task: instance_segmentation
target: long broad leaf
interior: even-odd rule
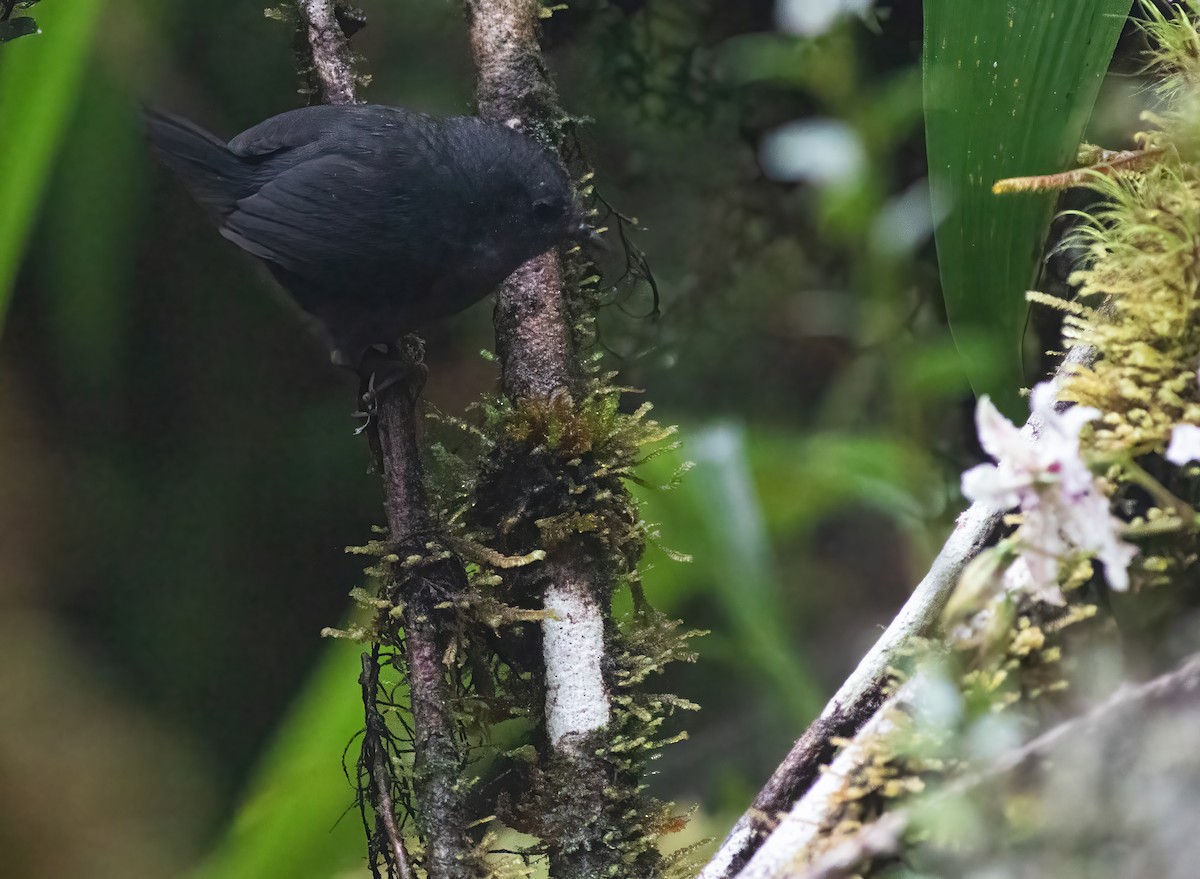
[[[0,45],[0,321],[2,325],[13,282],[30,227],[53,160],[64,133],[69,113],[74,104],[102,0],[58,0],[38,7],[42,33]]]
[[[361,819],[354,805],[354,791],[342,768],[341,753],[346,749],[352,773],[358,747],[353,738],[362,724],[361,694],[356,682],[361,669],[361,646],[345,640],[327,644],[323,659],[284,721],[231,827],[204,863],[192,874],[191,879],[320,879],[353,874],[357,867],[365,875],[365,839]]]
[[[1131,4],[1130,0],[925,0],[924,74],[928,157],[936,216],[944,217],[935,233],[943,290],[950,326],[976,393],[991,393],[1012,415],[1024,410],[1016,395],[1022,383],[1022,339],[1027,311],[1024,295],[1034,281],[1054,204],[1053,195],[994,196],[990,187],[1000,178],[1058,172],[1070,165]]]

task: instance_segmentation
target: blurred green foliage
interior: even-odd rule
[[[0,172],[4,183],[0,193],[0,329],[17,265],[25,245],[38,200],[48,180],[48,173],[67,130],[67,122],[76,100],[88,57],[93,31],[101,5],[100,0],[76,0],[69,5],[54,2],[43,9],[40,18],[50,33],[6,45],[0,53],[0,118],[3,122],[3,135],[0,139]]]
[[[348,872],[363,861],[364,832],[358,810],[349,799],[350,781],[357,752],[351,741],[361,726],[361,692],[352,684],[361,670],[361,645],[339,640],[325,647],[323,660],[308,679],[303,692],[281,722],[270,749],[248,785],[248,793],[231,827],[200,869],[192,874],[196,879],[259,879],[338,876]],[[349,746],[345,770],[335,757]]]

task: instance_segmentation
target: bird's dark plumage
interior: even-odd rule
[[[513,130],[472,117],[436,118],[396,108],[373,105],[314,106],[282,113],[238,135],[227,144],[184,119],[147,110],[147,133],[158,156],[217,218],[221,235],[264,262],[298,304],[315,318],[340,360],[356,365],[368,345],[391,342],[427,320],[452,314],[485,296],[522,263],[586,229],[568,177],[553,155]]]

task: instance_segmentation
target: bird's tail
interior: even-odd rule
[[[227,145],[215,136],[183,118],[151,109],[145,107],[143,114],[145,131],[156,156],[181,179],[195,199],[224,218],[232,212],[238,199],[247,194],[245,183],[246,168],[242,160],[229,149]]]

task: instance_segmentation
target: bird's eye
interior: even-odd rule
[[[532,206],[533,218],[540,223],[552,223],[561,218],[564,210],[564,200],[557,197],[538,199]]]

